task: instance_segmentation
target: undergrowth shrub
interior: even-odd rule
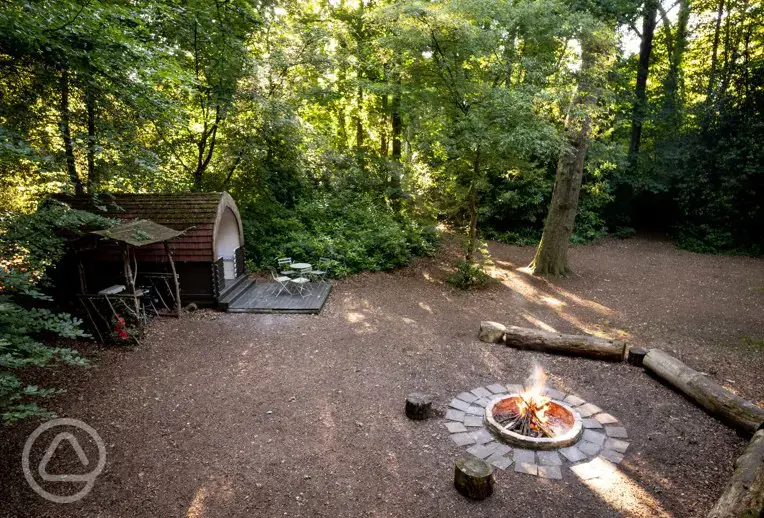
[[[26,369],[48,367],[57,362],[83,366],[88,362],[73,349],[51,345],[56,337],[73,339],[88,337],[81,327],[82,321],[66,313],[58,312],[51,306],[51,298],[41,290],[47,283],[45,269],[60,259],[64,252],[64,234],[77,235],[82,228],[104,228],[111,225],[113,221],[85,212],[72,210],[62,204],[51,203],[33,214],[0,213],[0,421],[7,423],[33,416],[47,417],[52,415],[34,402],[58,392],[57,388],[44,388],[24,383],[19,377],[19,372]]]
[[[289,256],[296,260],[302,260],[315,263],[319,257],[326,257],[332,260],[330,275],[338,277],[365,270],[387,270],[408,264],[412,257],[431,254],[437,247],[437,235],[435,227],[404,216],[396,217],[390,209],[362,196],[355,196],[348,193],[341,195],[323,194],[302,202],[290,210],[277,206],[267,209],[250,207],[243,212],[248,255],[254,266],[261,269],[275,268],[277,257]]]

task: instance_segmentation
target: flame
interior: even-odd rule
[[[531,428],[535,431],[541,431],[549,421],[547,414],[550,407],[549,403],[551,399],[543,394],[543,393],[548,376],[540,366],[536,364],[532,373],[526,382],[524,389],[519,393],[520,399],[517,405],[518,413],[522,416],[529,416]]]

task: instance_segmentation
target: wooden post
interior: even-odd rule
[[[175,290],[175,294],[177,317],[181,318],[182,307],[181,302],[179,284],[179,280],[176,271],[169,244],[166,240],[164,243],[165,250],[167,254],[168,260],[173,276]]]
[[[140,314],[141,316],[140,305],[138,299],[135,295],[136,291],[135,286],[135,280],[137,277],[137,260],[136,263],[136,272],[132,271],[130,254],[132,246],[125,244],[123,248],[123,252],[124,274],[126,283],[127,293],[134,295],[133,300],[135,308],[135,312],[136,318],[140,321]]]
[[[740,397],[723,387],[707,376],[694,370],[660,349],[650,349],[643,361],[645,369],[675,387],[683,393],[691,400],[726,423],[749,436],[755,433],[764,421],[764,409],[755,404]]]

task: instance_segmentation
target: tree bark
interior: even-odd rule
[[[400,80],[398,80],[393,94],[391,110],[392,128],[392,159],[400,162],[402,146],[401,141],[403,124],[402,123],[400,88]]]
[[[694,402],[727,424],[748,435],[753,434],[764,422],[764,409],[732,393],[707,376],[692,369],[670,355],[658,349],[650,349],[643,361],[644,367],[649,371],[678,389]]]
[[[507,345],[515,348],[541,351],[560,354],[582,356],[604,360],[623,361],[625,353],[625,344],[619,341],[586,335],[570,335],[514,326],[507,326],[504,340]]]
[[[635,99],[632,114],[632,120],[629,150],[629,161],[632,169],[636,168],[641,141],[642,128],[647,106],[646,90],[655,29],[657,24],[658,0],[646,0],[644,6],[643,23],[635,91]]]
[[[764,516],[764,428],[755,434],[742,456],[738,458],[735,464],[736,468],[722,495],[710,512],[707,518],[756,517]]]
[[[563,149],[558,160],[556,176],[549,212],[545,221],[543,233],[535,256],[529,267],[534,275],[565,275],[571,271],[568,261],[568,247],[573,231],[582,181],[585,157],[590,137],[592,112],[598,100],[595,84],[601,64],[610,54],[613,43],[594,35],[591,41],[585,41],[582,45],[582,62],[578,88],[565,124],[567,146]]]
[[[468,231],[467,250],[465,260],[471,264],[474,260],[477,247],[477,226],[478,222],[477,203],[477,191],[476,182],[479,177],[480,169],[481,150],[478,144],[473,162],[473,178],[468,195],[469,199],[469,213],[470,217]]]
[[[721,29],[721,25],[725,7],[725,0],[720,0],[717,13],[714,32],[714,37],[713,41],[709,77],[707,88],[707,102],[710,102],[712,98],[714,89],[714,84],[718,60],[718,49]]]
[[[687,31],[690,13],[689,0],[679,0],[679,10],[673,42],[669,59],[669,68],[664,85],[665,98],[663,105],[663,118],[668,121],[669,135],[673,137],[678,133],[682,123],[683,102],[682,97],[682,65],[687,44]],[[665,18],[664,24],[668,22]]]
[[[95,96],[91,86],[87,86],[86,93],[87,129],[88,134],[87,151],[87,189],[90,194],[97,190],[100,179],[98,176],[95,165],[96,136],[95,131],[96,103]]]
[[[356,150],[361,151],[363,147],[364,143],[364,131],[362,117],[361,117],[363,106],[363,89],[359,84],[357,91],[357,112],[355,117],[356,133]]]
[[[66,68],[61,71],[60,82],[60,130],[64,146],[67,171],[70,181],[75,186],[75,193],[79,195],[84,193],[84,187],[82,181],[77,172],[71,136],[69,109],[69,72]]]
[[[388,153],[388,143],[387,139],[388,133],[388,115],[389,97],[387,93],[381,95],[381,110],[382,112],[380,128],[380,156],[386,157]]]

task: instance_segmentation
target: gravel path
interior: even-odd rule
[[[23,423],[4,431],[0,451],[5,461],[0,468],[0,513],[11,516],[488,516],[703,516],[714,503],[746,441],[634,366],[522,352],[475,340],[481,318],[517,325],[620,336],[637,345],[662,347],[750,399],[764,400],[764,349],[754,344],[764,338],[764,260],[705,256],[679,251],[666,242],[636,239],[605,242],[571,250],[574,277],[552,282],[532,278],[518,269],[530,260],[534,249],[493,244],[495,286],[473,293],[456,292],[442,283],[458,249],[449,243],[438,255],[393,273],[362,274],[337,283],[320,316],[222,314],[203,310],[180,320],[160,319],[151,326],[144,346],[134,350],[88,350],[96,366],[87,370],[58,369],[46,382],[70,388],[51,405],[61,415],[85,420],[105,439],[108,454],[106,468],[85,500],[65,506],[48,503],[33,493],[24,480],[19,461],[25,439],[38,423]],[[581,482],[567,470],[560,482],[499,470],[494,497],[481,503],[467,502],[452,489],[453,461],[465,452],[451,441],[441,418],[412,423],[402,414],[405,395],[416,390],[432,393],[441,408],[456,394],[477,386],[525,379],[535,361],[545,367],[556,385],[608,410],[622,421],[632,441],[618,479],[608,485]]]

